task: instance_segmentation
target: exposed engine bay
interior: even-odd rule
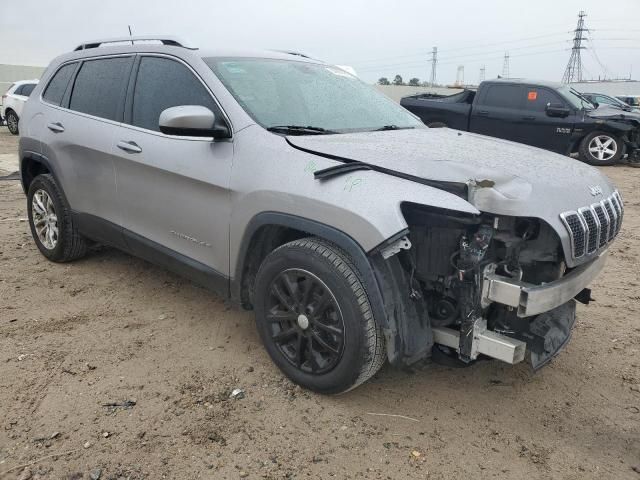
[[[572,298],[550,310],[534,315],[526,315],[517,303],[510,305],[491,300],[488,278],[496,278],[508,285],[523,285],[544,286],[562,278],[567,270],[559,238],[551,227],[537,219],[488,215],[476,216],[445,212],[407,204],[403,211],[409,227],[410,248],[404,247],[399,257],[403,267],[410,277],[411,297],[425,300],[435,341],[455,351],[459,359],[467,364],[483,354],[512,363],[522,361],[527,350],[532,367],[539,368],[554,356],[569,338],[575,317],[575,303]],[[591,295],[588,289],[581,290],[575,298],[588,304]]]

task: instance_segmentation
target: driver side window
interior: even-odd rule
[[[134,92],[132,109],[131,124],[148,130],[159,131],[159,118],[162,111],[170,107],[186,105],[197,105],[209,108],[216,116],[221,115],[217,105],[209,92],[194,74],[183,64],[171,59],[160,57],[143,57],[140,62]]]
[[[548,104],[567,107],[566,102],[558,95],[553,91],[543,88],[527,87],[525,90],[525,100],[524,109],[529,111],[544,112]]]

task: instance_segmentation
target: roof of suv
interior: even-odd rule
[[[301,62],[324,63],[301,53],[292,51],[224,48],[209,48],[201,49],[190,46],[185,42],[175,37],[169,36],[156,35],[152,36],[122,37],[84,42],[75,48],[73,52],[63,55],[63,59],[82,58],[92,56],[125,53],[153,52],[158,53],[163,52],[177,54],[186,53],[198,56],[202,58],[221,57],[265,58],[270,59],[296,60]]]

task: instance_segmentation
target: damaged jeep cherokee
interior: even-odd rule
[[[607,250],[622,227],[623,205],[619,192],[597,169],[553,153],[494,138],[446,129],[428,129],[414,116],[343,69],[298,54],[197,50],[166,36],[88,42],[53,61],[27,103],[21,119],[21,175],[34,242],[45,257],[58,263],[78,259],[95,242],[115,247],[180,273],[254,311],[257,329],[270,357],[287,376],[304,387],[323,393],[342,393],[366,381],[387,361],[396,366],[408,365],[432,356],[466,365],[483,356],[513,364],[527,360],[536,369],[545,364],[569,341],[578,302],[590,302],[589,284],[604,266]]]

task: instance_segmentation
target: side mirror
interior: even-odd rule
[[[548,103],[545,109],[547,116],[554,117],[566,117],[570,115],[571,111],[569,108],[561,104],[554,104]]]
[[[159,119],[159,128],[161,132],[168,135],[223,138],[230,138],[230,133],[229,128],[223,123],[219,123],[211,110],[203,106],[195,105],[182,105],[168,108],[161,112]]]

